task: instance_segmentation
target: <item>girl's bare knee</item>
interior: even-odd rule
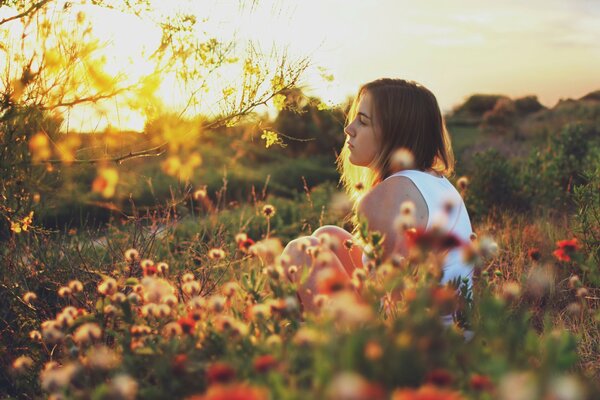
[[[325,225],[320,227],[313,232],[313,236],[317,237],[325,234],[336,237],[345,239],[352,235],[344,229],[338,226],[334,225]]]

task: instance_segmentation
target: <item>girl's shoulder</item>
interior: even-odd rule
[[[357,210],[368,218],[379,214],[383,216],[388,215],[390,210],[396,211],[404,201],[412,201],[417,207],[421,206],[425,206],[424,198],[419,190],[410,178],[402,176],[393,176],[379,183],[369,190],[363,197],[359,199]]]

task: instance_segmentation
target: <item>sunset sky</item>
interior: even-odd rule
[[[262,0],[254,7],[239,8],[240,1],[202,1],[180,0],[180,8],[194,11],[199,17],[209,20],[200,26],[211,35],[223,38],[235,37],[243,44],[249,39],[257,41],[267,50],[273,45],[287,48],[292,56],[309,56],[313,66],[306,74],[302,83],[307,91],[332,105],[342,102],[356,91],[360,84],[379,77],[397,77],[415,80],[430,88],[436,95],[443,111],[448,111],[474,93],[506,94],[512,97],[534,94],[547,106],[553,106],[561,98],[576,98],[600,87],[600,2],[593,0],[531,0],[527,1],[437,0],[412,1],[390,0],[318,0],[286,1]],[[129,16],[118,15],[110,11],[100,11],[88,17],[94,22],[95,34],[107,41],[108,66],[137,77],[148,69],[141,55],[155,48],[160,38],[158,30]],[[96,121],[92,129],[101,129],[109,122],[122,128],[140,130],[143,126],[143,117],[130,114],[121,107],[117,122],[112,111],[108,111],[100,122]],[[90,110],[83,113],[71,112],[72,127],[89,130]],[[181,95],[172,91],[172,82],[165,82],[160,94],[166,104],[175,104]],[[157,6],[167,12],[174,12],[174,2],[156,1]],[[330,73],[335,79],[330,82],[321,77]]]

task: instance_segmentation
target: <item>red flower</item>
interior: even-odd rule
[[[581,247],[578,243],[576,238],[572,238],[574,239],[557,241],[556,244],[558,248],[553,252],[554,257],[560,261],[571,262],[571,256]]]
[[[238,247],[243,253],[247,254],[249,250],[250,247],[255,244],[254,240],[250,239],[252,238],[248,238],[238,243]]]
[[[254,360],[253,365],[254,368],[257,372],[264,373],[270,370],[276,366],[277,362],[277,361],[274,356],[267,354],[268,355],[264,355],[260,356]]]
[[[207,367],[206,374],[209,384],[218,383],[226,383],[232,381],[235,377],[235,371],[232,367],[225,363],[221,362],[217,362]]]
[[[436,386],[450,386],[453,381],[453,377],[451,373],[444,369],[435,369],[429,372],[428,372],[425,379],[427,383],[432,384]]]
[[[147,267],[143,268],[143,275],[146,276],[153,276],[157,274],[157,268],[155,265],[151,265],[149,266],[145,266]]]
[[[190,334],[192,333],[195,326],[196,322],[195,320],[191,318],[186,316],[187,317],[182,317],[177,321],[180,326],[181,326],[182,330],[185,334]]]
[[[491,380],[488,376],[484,375],[477,374],[473,374],[470,379],[469,383],[472,389],[476,390],[477,391],[488,391],[492,389],[493,388],[493,384]]]

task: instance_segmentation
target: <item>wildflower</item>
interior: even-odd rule
[[[580,246],[575,238],[574,239],[557,241],[556,244],[558,248],[554,250],[553,254],[557,260],[562,261],[569,262],[571,261],[571,257],[580,247]]]
[[[281,346],[283,341],[280,335],[276,334],[272,334],[267,337],[265,341],[266,344],[269,348]]]
[[[119,374],[113,378],[109,384],[109,391],[113,398],[121,400],[135,400],[137,394],[138,388],[138,384],[136,380],[130,376],[125,374]]]
[[[413,168],[414,164],[414,156],[410,150],[406,148],[400,148],[395,150],[390,159],[390,167],[392,171],[396,172],[404,170]]]
[[[136,249],[132,248],[131,248],[127,250],[126,250],[124,254],[125,260],[129,262],[131,262],[135,261],[139,259],[139,253]]]
[[[133,325],[130,329],[130,333],[135,337],[139,337],[141,336],[150,334],[152,332],[151,328],[145,325]]]
[[[73,339],[76,343],[81,344],[86,344],[92,341],[100,339],[102,335],[102,331],[99,325],[95,323],[85,323],[77,328],[73,335]]]
[[[371,340],[366,343],[364,350],[364,354],[367,359],[373,361],[379,360],[383,354],[383,350],[381,346],[378,342],[374,340]]]
[[[172,294],[167,294],[162,298],[161,302],[166,305],[170,307],[174,307],[178,302],[178,300],[176,296]]]
[[[468,178],[464,176],[461,176],[457,181],[457,187],[458,187],[460,191],[465,191],[468,187],[469,183],[470,183]]]
[[[589,295],[588,289],[585,288],[585,287],[581,287],[577,289],[576,294],[577,297],[582,298],[583,298]]]
[[[237,241],[238,247],[238,249],[242,251],[244,254],[248,254],[250,250],[250,249],[255,243],[254,239],[249,238],[247,238],[242,241]]]
[[[292,266],[289,266],[287,271],[289,275],[293,277],[298,271],[298,266],[294,265],[290,265]]]
[[[220,248],[214,248],[208,251],[208,257],[212,260],[219,260],[225,257],[225,252]]]
[[[63,332],[58,329],[55,325],[51,325],[45,328],[42,328],[42,336],[45,342],[49,344],[55,344],[61,341],[64,337],[64,336]]]
[[[528,251],[528,258],[533,261],[539,261],[541,258],[541,253],[539,249],[537,248],[530,248]]]
[[[117,283],[115,279],[109,277],[105,279],[98,285],[98,292],[103,295],[108,296],[115,294],[117,290]]]
[[[48,392],[54,392],[59,390],[68,386],[80,369],[78,364],[72,362],[62,366],[50,367],[43,370],[40,375],[41,385],[44,390]]]
[[[410,215],[414,216],[415,214],[415,210],[416,210],[414,202],[410,201],[405,201],[401,203],[400,210],[400,214],[403,215]]]
[[[338,323],[346,325],[355,325],[370,322],[373,318],[373,311],[370,305],[363,303],[357,295],[351,291],[341,291],[343,292],[338,292],[331,296],[328,302],[323,309],[327,315],[332,316]]]
[[[118,171],[114,168],[109,168],[103,167],[99,168],[97,177],[94,180],[92,184],[92,191],[99,193],[105,198],[110,198],[114,196],[119,177]]]
[[[195,280],[195,276],[191,273],[187,272],[189,273],[185,273],[182,277],[182,281],[185,282],[183,283],[193,281]]]
[[[443,386],[448,386],[452,385],[454,378],[450,372],[444,369],[433,369],[426,374],[425,381],[430,384],[440,387]]]
[[[492,238],[485,236],[479,240],[479,248],[481,255],[485,258],[487,258],[492,257],[496,255],[498,251],[498,245]]]
[[[579,287],[581,284],[581,282],[578,276],[577,275],[573,275],[569,278],[568,282],[568,286],[571,290],[572,289]]]
[[[191,298],[188,302],[188,309],[195,310],[201,310],[205,308],[207,303],[206,299],[202,297],[198,296],[196,296]]]
[[[145,302],[150,303],[155,303],[159,304],[165,296],[171,295],[175,295],[175,290],[167,280],[161,278],[153,277],[145,277],[142,279],[143,293],[143,298]]]
[[[165,262],[161,262],[156,265],[157,272],[162,275],[164,275],[168,272],[169,268],[169,265]]]
[[[381,400],[385,398],[384,392],[380,386],[371,383],[362,376],[354,372],[342,372],[335,375],[327,387],[326,391],[328,399],[337,400]]]
[[[107,316],[114,316],[117,312],[117,308],[111,304],[107,305],[103,308],[103,310],[104,314]]]
[[[251,254],[258,256],[265,265],[270,265],[274,264],[277,258],[283,251],[283,247],[280,240],[276,238],[268,238],[260,241],[251,246],[249,250]]]
[[[181,326],[178,322],[171,322],[167,324],[166,324],[163,329],[163,335],[167,337],[172,337],[181,335],[183,332],[183,330]]]
[[[111,296],[111,301],[115,303],[120,304],[124,303],[127,299],[127,297],[124,293],[118,292]]]
[[[91,348],[88,352],[87,356],[84,360],[84,364],[87,368],[101,370],[110,370],[120,366],[121,360],[117,353],[108,347],[104,345],[100,345]]]
[[[271,308],[265,304],[254,304],[250,309],[250,314],[251,318],[255,320],[260,319],[264,319],[262,320],[269,318],[271,314]]]
[[[29,338],[33,341],[39,342],[42,338],[42,334],[37,330],[31,330],[29,334]]]
[[[354,280],[355,279],[361,282],[363,282],[367,279],[367,275],[366,271],[362,268],[355,268],[352,275]]]
[[[235,295],[235,294],[239,288],[239,284],[235,281],[231,281],[224,284],[222,290],[223,294],[227,297],[230,298]]]
[[[207,381],[208,379],[209,384],[218,383],[226,383],[231,381],[235,379],[235,371],[230,365],[223,362],[216,362],[209,366],[206,371]]]
[[[70,296],[72,292],[70,288],[66,286],[62,286],[64,287],[60,287],[58,291],[58,296],[62,298]]]
[[[317,277],[317,289],[318,293],[323,294],[329,294],[346,289],[347,289],[349,285],[349,281],[348,276],[337,269],[331,268],[327,268],[318,272]]]
[[[28,304],[30,304],[36,300],[37,300],[37,295],[33,292],[26,292],[23,296],[23,300]]]
[[[350,239],[348,239],[344,241],[344,246],[347,250],[351,250],[353,248],[354,244],[354,242]]]
[[[204,395],[200,396],[192,396],[187,399],[192,400],[221,400],[225,399],[264,400],[268,400],[270,397],[268,391],[262,388],[245,384],[231,384],[225,385],[218,384],[210,386]]]
[[[510,302],[514,301],[519,298],[521,289],[520,285],[516,282],[507,282],[503,285],[502,290],[502,298],[506,301]]]
[[[256,358],[253,362],[253,366],[256,371],[260,373],[265,373],[272,369],[277,365],[277,361],[273,355],[267,354],[268,355],[263,355]]]
[[[265,204],[262,209],[262,213],[266,218],[270,218],[274,216],[276,213],[276,209],[273,205],[269,204]]]
[[[397,389],[392,394],[391,400],[460,400],[464,399],[460,393],[447,389],[443,389],[430,385],[426,385],[416,389]]]
[[[263,272],[273,280],[279,280],[282,275],[283,277],[284,273],[283,268],[279,265],[270,265],[266,267],[265,267],[263,271]]]
[[[212,311],[217,313],[221,312],[224,308],[226,302],[226,298],[223,296],[218,295],[214,295],[209,298],[208,302],[208,306]]]
[[[191,334],[196,324],[196,321],[191,318],[187,317],[181,317],[177,322],[180,326],[184,334]]]
[[[566,308],[567,313],[571,315],[576,316],[580,315],[582,310],[582,305],[578,302],[571,302]]]
[[[293,343],[297,345],[302,347],[309,346],[320,343],[325,340],[321,333],[313,328],[307,327],[303,327],[298,330],[293,338]]]
[[[492,380],[488,376],[480,374],[473,374],[469,380],[469,385],[473,390],[478,391],[489,391],[493,388],[493,384]]]
[[[33,360],[28,356],[20,356],[13,361],[12,366],[12,367],[15,372],[20,374],[25,372],[33,366]]]
[[[170,307],[166,304],[159,304],[154,307],[153,312],[153,316],[160,319],[164,318],[170,315],[171,313],[171,307]]]
[[[71,280],[68,284],[68,286],[72,293],[79,293],[83,291],[83,284],[78,280]]]
[[[329,298],[329,296],[324,294],[318,294],[313,297],[313,304],[318,308],[322,308],[326,303]]]
[[[193,199],[197,201],[200,201],[206,198],[207,196],[207,188],[208,187],[204,186],[201,188],[196,190],[193,194]]]

